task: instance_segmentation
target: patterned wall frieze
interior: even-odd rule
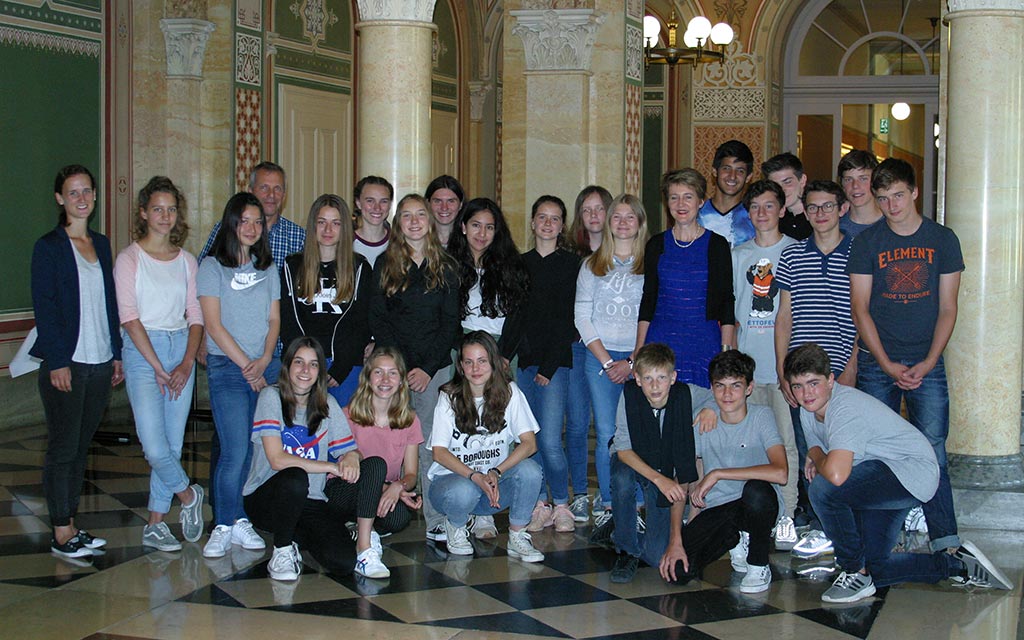
[[[645,105],[643,109],[643,115],[645,119],[657,118],[661,118],[664,113],[664,107],[660,105]]]
[[[249,176],[253,168],[260,162],[261,154],[261,143],[260,139],[261,125],[261,95],[259,90],[240,88],[236,88],[235,121],[236,126],[235,137],[235,168],[236,190],[241,191],[247,190]]]
[[[164,35],[166,54],[166,69],[167,77],[202,78],[202,69],[208,40],[215,27],[214,23],[204,20],[185,18],[165,18],[160,20],[160,28]]]
[[[294,16],[301,21],[303,28],[303,37],[307,38],[315,49],[325,38],[327,29],[338,23],[339,19],[336,13],[327,7],[326,0],[296,0],[289,5],[289,9]]]
[[[765,118],[765,92],[764,88],[744,89],[713,89],[698,87],[694,89],[693,112],[694,118],[698,120],[716,120],[725,121],[748,120],[759,120]]]
[[[359,17],[360,21],[385,20],[399,20],[423,22],[427,23],[432,22],[436,0],[357,0]]]
[[[522,10],[509,12],[517,21],[511,32],[520,37],[524,43],[526,71],[580,71],[589,72],[594,44],[598,28],[606,18],[605,14],[589,9],[551,9],[547,10]]]
[[[101,42],[92,40],[86,40],[49,33],[45,33],[12,27],[5,25],[0,25],[0,44],[40,49],[45,51],[99,58],[101,49]]]
[[[1024,11],[1024,0],[948,0],[948,9],[949,13],[972,10],[977,11],[993,10]],[[955,16],[946,16],[950,18],[955,18]]]
[[[20,23],[29,22],[39,23],[39,28],[52,28],[66,33],[80,32],[86,36],[86,32],[100,36],[103,29],[102,19],[99,12],[73,7],[65,7],[53,8],[49,3],[41,3],[41,6],[29,6],[25,4],[13,2],[0,2],[0,17],[9,17]]]
[[[588,3],[587,0],[523,0],[521,9],[530,10],[567,9],[586,8]]]
[[[735,40],[727,47],[725,61],[706,64],[699,68],[700,72],[696,82],[697,86],[714,87],[749,87],[762,86],[761,74],[763,63],[763,58],[756,54],[742,52],[742,42]]]
[[[764,151],[764,136],[765,130],[763,126],[694,126],[693,131],[693,166],[705,173],[706,177],[713,177],[708,174],[711,170],[716,149],[724,142],[733,139],[746,143],[752,151],[754,158],[765,158]]]
[[[262,8],[262,0],[236,0],[236,25],[242,27],[259,31],[263,29]]]
[[[281,45],[279,41],[272,51],[268,44],[267,53],[274,55],[275,68],[282,68],[308,72],[325,76],[335,79],[349,81],[352,77],[352,61],[346,58],[324,55],[322,51],[316,54],[297,50]]]
[[[625,85],[625,133],[624,144],[625,148],[624,161],[625,184],[623,189],[628,193],[639,194],[641,185],[642,141],[642,88],[634,85]]]
[[[482,122],[483,118],[484,107],[487,95],[494,89],[493,85],[480,81],[469,81],[470,108],[470,120],[473,122]]]
[[[262,41],[260,37],[236,32],[235,76],[236,82],[258,86],[262,85]]]
[[[625,64],[626,78],[637,83],[642,83],[644,70],[643,59],[643,30],[632,24],[626,24],[625,59]]]
[[[644,0],[626,0],[626,16],[635,20],[642,21],[644,16]]]

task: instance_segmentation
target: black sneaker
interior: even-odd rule
[[[632,581],[638,568],[640,558],[624,553],[618,555],[614,566],[610,574],[610,580],[614,583],[628,583]]]
[[[84,546],[90,549],[99,549],[107,544],[107,540],[90,534],[84,530],[79,530],[77,536]]]
[[[70,558],[77,558],[91,556],[93,555],[92,550],[84,545],[79,536],[74,536],[66,542],[62,544],[58,544],[55,538],[51,538],[51,551],[62,556]]]
[[[614,519],[610,517],[594,530],[589,539],[590,543],[610,549],[614,547],[612,540],[612,535],[614,531]]]

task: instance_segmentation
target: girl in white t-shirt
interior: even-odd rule
[[[429,471],[431,503],[444,515],[448,552],[457,555],[473,555],[467,524],[470,515],[490,516],[508,507],[510,525],[507,555],[528,562],[541,562],[545,556],[532,545],[530,535],[526,530],[543,478],[540,466],[529,457],[537,450],[535,434],[539,428],[524,395],[512,381],[494,338],[485,331],[472,331],[463,337],[452,380],[443,386],[434,416],[434,426],[430,442],[434,460]]]

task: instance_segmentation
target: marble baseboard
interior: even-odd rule
[[[1024,491],[1018,490],[991,491],[972,489],[953,489],[953,494],[958,526],[962,528],[973,528],[1010,531],[1024,531]]]

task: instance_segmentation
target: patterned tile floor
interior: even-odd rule
[[[187,544],[180,553],[155,552],[140,547],[148,484],[148,467],[137,444],[120,445],[98,442],[93,447],[77,523],[110,541],[105,554],[86,562],[62,560],[49,553],[49,531],[39,472],[46,443],[41,427],[0,433],[0,638],[160,639],[321,637],[452,638],[543,637],[649,639],[816,638],[1017,638],[1022,591],[966,593],[948,585],[910,585],[884,590],[865,604],[836,608],[823,606],[818,597],[828,584],[796,573],[803,567],[781,552],[772,556],[773,584],[767,594],[741,595],[726,557],[708,568],[704,582],[680,587],[666,585],[652,568],[642,568],[633,583],[619,586],[608,581],[613,554],[588,544],[589,525],[572,534],[539,533],[534,541],[548,556],[543,564],[526,564],[507,558],[502,535],[493,543],[476,543],[476,558],[448,557],[443,544],[425,545],[421,521],[385,541],[384,559],[393,572],[389,581],[325,575],[309,560],[298,583],[281,584],[266,577],[267,554],[239,550],[215,562],[202,558],[200,544]],[[966,531],[1019,585],[1024,568],[1024,534],[1014,532]],[[209,429],[187,435],[184,455],[190,472],[203,479],[208,469]],[[168,521],[177,520],[176,507]]]

